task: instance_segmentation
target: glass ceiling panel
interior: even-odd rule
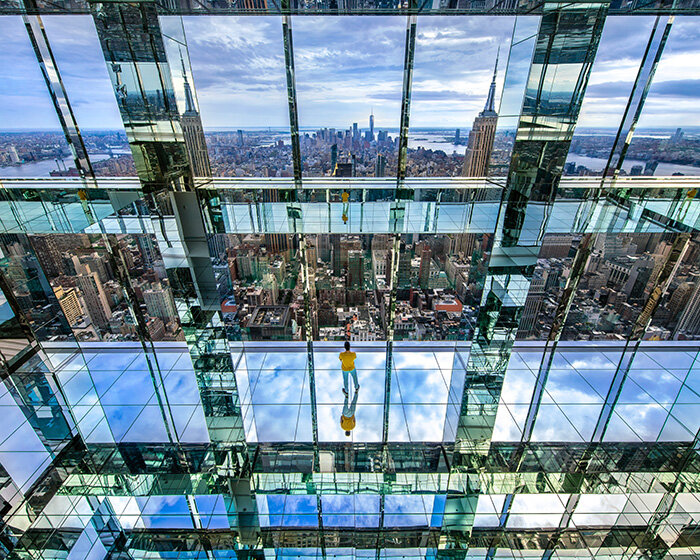
[[[369,19],[358,17],[293,17],[293,29],[297,94],[303,175],[311,177],[334,175],[331,164],[340,164],[334,176],[395,176],[402,88],[406,18],[380,16]]]
[[[92,18],[88,16],[47,16],[42,19],[59,70],[86,147],[95,175],[99,177],[136,176],[136,170],[113,90]]]
[[[474,119],[486,105],[498,48],[502,53],[500,73],[497,77],[493,109],[497,110],[503,87],[505,63],[516,18],[502,17],[439,17],[418,19],[412,91],[407,176],[465,176],[464,154]]]
[[[3,177],[49,177],[52,171],[58,172],[74,167],[74,161],[62,130],[21,16],[0,16],[0,34],[3,38],[4,46],[0,53],[0,147],[2,151],[0,171]]]
[[[677,174],[695,176],[700,175],[700,113],[697,108],[700,95],[697,86],[700,70],[695,62],[700,54],[700,48],[695,31],[697,23],[696,18],[676,17],[645,103],[635,135],[630,145],[627,158],[637,168],[633,174],[639,173],[639,166],[643,167],[641,175],[667,176]]]
[[[281,17],[273,16],[235,17],[184,17],[184,25],[194,78],[213,176],[280,177],[293,177],[291,145],[282,35]],[[178,25],[179,18],[165,16],[166,25]]]

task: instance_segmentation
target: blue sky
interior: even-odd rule
[[[331,126],[346,128],[355,122],[366,128],[369,112],[374,110],[376,127],[397,127],[400,111],[406,18],[399,16],[355,17],[293,17],[295,61],[300,123],[302,127]],[[202,17],[185,17],[185,26],[203,122],[206,127],[288,126],[281,25],[280,17]],[[482,109],[490,82],[497,49],[501,47],[498,89],[500,93],[515,17],[419,17],[411,112],[411,126],[469,127],[475,115]],[[120,128],[120,119],[90,16],[50,16],[43,19],[81,128]],[[579,126],[616,126],[634,77],[654,18],[644,16],[609,17],[582,110]],[[695,17],[677,17],[639,126],[655,127],[700,125],[700,40]],[[20,17],[0,15],[0,34],[5,39],[0,57],[0,127],[4,129],[42,129],[59,127]],[[523,82],[522,67],[511,60],[513,78]]]

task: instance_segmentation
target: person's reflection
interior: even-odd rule
[[[345,435],[349,437],[356,425],[355,414],[358,396],[359,394],[359,385],[357,385],[355,389],[353,399],[349,405],[349,396],[346,390],[345,392],[344,405],[340,420],[341,429],[345,430]]]
[[[342,219],[345,224],[346,224],[348,220],[349,200],[349,194],[345,190],[342,194],[342,200],[343,204],[342,213]]]

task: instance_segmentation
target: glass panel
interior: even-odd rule
[[[268,234],[262,235],[250,234],[245,236],[231,235],[218,235],[211,238],[210,246],[214,255],[215,274],[219,292],[222,296],[222,307],[227,324],[240,324],[245,340],[304,340],[306,319],[302,287],[300,279],[301,267],[298,239],[294,236],[285,234]]]
[[[614,140],[638,73],[654,22],[654,17],[622,16],[606,20],[597,55],[593,67],[564,170],[564,175],[602,175],[612,148]],[[622,167],[628,175],[635,163],[631,162],[629,153]],[[643,87],[643,83],[637,87]]]
[[[493,146],[499,107],[505,73],[504,68],[516,18],[507,17],[439,17],[435,18],[420,18],[418,22],[412,91],[407,176],[484,176],[488,174],[488,164]],[[500,75],[496,76],[494,91],[490,91],[498,49],[502,52]],[[472,164],[464,164],[465,147],[474,152]]]
[[[280,17],[264,16],[244,17],[185,17],[184,24],[194,79],[213,176],[282,177],[292,177],[293,172],[281,21]],[[179,18],[163,17],[164,26],[176,26]],[[177,89],[181,74],[179,65],[173,69]]]
[[[510,49],[506,59],[504,55],[504,82],[498,110],[499,116],[489,170],[489,175],[493,177],[506,177],[507,175],[521,111],[540,21],[540,16],[517,16],[514,23],[513,36],[510,43]]]
[[[150,235],[130,236],[119,236],[115,239],[122,253],[129,260],[125,264],[131,273],[129,290],[133,290],[136,301],[130,303],[128,293],[119,282],[119,275],[115,268],[102,238],[88,235],[41,235],[30,238],[65,318],[79,341],[116,340],[139,340],[139,325],[131,305],[144,306],[143,320],[147,335],[152,341],[184,341],[166,272],[154,237]]]
[[[0,16],[0,34],[3,38],[3,48],[0,52],[0,177],[49,177],[52,172],[60,174],[68,172],[75,164],[62,130],[21,16]]]
[[[693,41],[697,22],[695,18],[679,16],[675,20],[656,72],[634,137],[631,142],[627,156],[627,164],[636,167],[630,170],[630,174],[637,174],[661,176],[678,175],[700,176],[700,137],[697,130],[700,125],[700,112],[697,107],[700,93],[695,85],[700,77],[700,71],[693,62],[700,54],[700,48]]]
[[[675,236],[671,234],[651,233],[621,234],[597,234],[593,249],[582,276],[563,329],[562,338],[569,340],[623,340],[628,336],[655,286],[660,273],[670,253]],[[694,289],[697,270],[693,264],[698,250],[698,242],[692,242],[683,262],[675,274],[652,319],[652,324],[647,330],[644,337],[651,340],[665,340],[681,336],[684,331],[695,332],[688,322],[691,312],[686,312],[687,319],[683,319],[680,305],[689,302]],[[536,270],[536,277],[540,279],[537,294],[532,291],[528,297],[533,303],[545,299],[545,292],[540,285],[552,276],[569,275],[566,261],[558,260],[551,272],[543,267]],[[551,322],[551,310],[555,304],[550,303],[542,307],[529,332],[545,336],[547,321]],[[549,243],[553,251],[556,245]],[[566,250],[563,243],[561,250]]]
[[[373,18],[349,17],[309,17],[293,19],[296,84],[299,113],[302,164],[304,176],[395,176],[402,89],[406,19],[399,17],[378,16]]]
[[[49,16],[42,19],[64,85],[96,176],[136,176],[136,170],[102,52],[91,16]]]

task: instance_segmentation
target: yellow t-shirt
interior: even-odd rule
[[[341,196],[342,196],[342,201],[343,203],[347,203],[349,199],[349,195],[347,192],[343,192]]]
[[[342,415],[341,416],[341,422],[340,422],[342,430],[349,431],[355,428],[356,423],[355,418],[354,416],[350,417],[349,418]]]
[[[356,358],[356,353],[352,352],[344,351],[339,354],[339,358],[342,363],[342,371],[352,371],[355,367],[354,362]]]

